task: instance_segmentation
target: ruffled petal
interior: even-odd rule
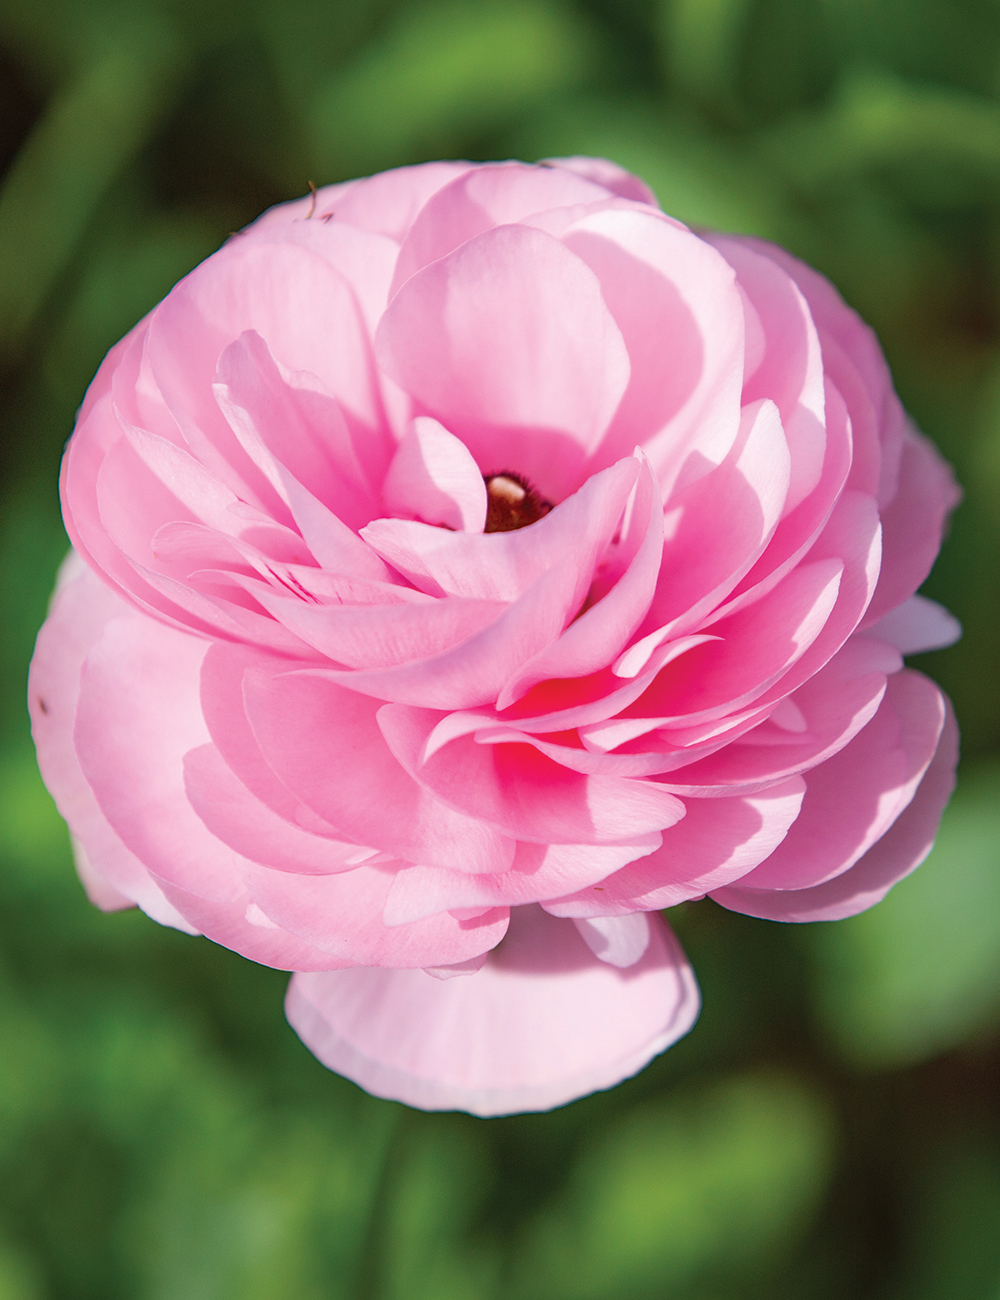
[[[603,880],[624,864],[655,850],[661,842],[660,832],[653,832],[644,843],[605,846],[591,845],[519,843],[510,871],[496,874],[473,874],[417,865],[404,867],[397,872],[386,900],[385,919],[389,926],[422,918],[445,910],[512,906],[542,901]]]
[[[866,614],[863,626],[870,627],[914,593],[927,576],[938,553],[948,516],[962,497],[950,467],[927,439],[908,429],[904,442],[898,490],[890,505],[882,510],[883,558],[877,587]]]
[[[637,909],[659,910],[702,895],[740,878],[775,851],[799,816],[806,785],[800,778],[793,778],[757,795],[719,799],[693,799],[688,802],[686,817],[663,833],[663,847],[635,861],[596,885],[543,904],[552,915],[574,917],[623,916]]]
[[[561,238],[598,278],[606,302],[624,338],[630,362],[629,383],[613,420],[593,457],[590,469],[608,465],[641,442],[666,497],[724,460],[738,435],[744,352],[743,310],[733,271],[718,252],[686,228],[655,213],[629,206],[584,214]]]
[[[644,957],[625,971],[595,958],[571,922],[552,918],[536,907],[514,911],[508,934],[479,971],[465,978],[432,981],[423,971],[360,970],[295,976],[290,986],[285,1009],[294,1029],[320,1061],[373,1093],[425,1110],[462,1110],[485,1116],[547,1110],[628,1078],[691,1028],[699,1009],[699,996],[692,972],[666,925],[656,918]]]
[[[919,866],[931,851],[945,805],[954,789],[958,752],[958,727],[946,700],[946,716],[938,747],[913,799],[879,841],[850,869],[815,887],[797,890],[757,891],[732,887],[713,894],[714,900],[731,910],[768,919],[796,922],[842,919],[866,910],[883,899],[891,887]]]
[[[673,824],[684,816],[684,803],[654,783],[612,776],[583,776],[567,769],[525,744],[478,745],[469,737],[458,738],[421,762],[427,740],[440,716],[429,711],[389,704],[379,710],[378,723],[392,752],[413,778],[451,807],[460,810],[480,824],[493,825],[511,838],[537,843],[588,844],[627,844]]]
[[[473,533],[483,533],[487,510],[487,494],[483,476],[465,445],[438,422],[427,417],[418,417],[414,422],[413,428],[402,440],[387,473],[382,490],[383,504],[397,517],[418,519],[430,524]]]
[[[445,965],[467,961],[493,948],[503,937],[509,920],[506,907],[483,908],[476,916],[461,920],[446,912],[389,927],[383,919],[386,899],[399,863],[362,865],[337,874],[298,876],[258,866],[247,872],[247,884],[255,904],[267,918],[321,951],[329,953],[345,964],[399,968]]]
[[[767,860],[740,881],[740,889],[788,891],[817,886],[851,868],[887,831],[913,798],[936,751],[945,719],[945,700],[936,686],[920,674],[907,670],[892,676],[878,712],[846,747],[808,772],[802,812],[783,843]]]
[[[316,675],[286,672],[261,666],[248,668],[243,684],[247,715],[264,760],[297,798],[338,830],[344,838],[377,848],[405,860],[476,872],[504,872],[513,860],[514,842],[497,828],[453,809],[411,778],[392,754],[380,731],[375,702]]]
[[[447,257],[418,271],[396,294],[376,330],[376,349],[382,366],[401,387],[466,443],[484,474],[513,470],[526,476],[544,496],[558,501],[576,486],[583,458],[600,440],[628,382],[630,360],[619,330],[604,303],[597,279],[589,268],[549,234],[522,226],[505,226],[475,237]]]
[[[167,899],[137,856],[129,850],[106,819],[81,768],[73,742],[82,666],[90,649],[109,622],[129,609],[72,552],[62,567],[51,612],[39,634],[29,674],[28,702],[40,770],[46,785],[71,830],[76,866],[91,901],[106,911],[137,905],[157,922],[190,932],[196,931]]]
[[[401,247],[389,296],[422,268],[446,256],[468,240],[495,228],[513,224],[542,211],[598,202],[607,199],[609,189],[594,179],[573,173],[575,169],[532,167],[517,163],[500,163],[470,168],[437,192],[420,212]]]
[[[962,634],[962,627],[956,618],[940,604],[921,595],[913,595],[883,617],[869,628],[871,635],[895,645],[903,655],[917,654],[948,647],[958,641]]]

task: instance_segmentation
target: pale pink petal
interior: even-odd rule
[[[649,186],[637,176],[606,159],[577,155],[544,159],[545,163],[571,172],[605,188],[623,198],[659,207],[656,198]]]
[[[146,867],[165,879],[219,900],[235,896],[242,889],[237,856],[208,833],[186,800],[183,781],[183,754],[209,739],[198,699],[199,671],[209,644],[205,640],[166,629],[139,615],[125,614],[109,621],[91,647],[83,665],[74,739],[82,769],[112,827]]]
[[[820,481],[825,454],[824,368],[818,335],[805,299],[792,278],[771,259],[756,252],[734,238],[709,236],[710,241],[736,270],[740,288],[748,295],[763,333],[764,353],[745,383],[741,399],[744,405],[756,400],[769,399],[776,402],[791,455],[791,476],[785,507],[786,514],[812,493]]]
[[[299,375],[294,385],[280,374],[266,342],[255,331],[247,330],[221,354],[213,388],[216,399],[243,447],[283,500],[291,504],[285,481],[290,474],[351,528],[359,528],[376,513],[376,495],[366,477],[339,405],[311,376]]]
[[[731,887],[717,892],[714,899],[729,909],[769,919],[797,922],[841,919],[863,911],[880,901],[894,884],[918,867],[931,850],[943,810],[954,788],[958,751],[958,732],[952,711],[945,700],[946,712],[938,748],[912,800],[876,844],[850,869],[812,888],[762,891]]]
[[[427,1110],[461,1109],[483,1116],[550,1109],[629,1077],[691,1028],[700,1007],[694,976],[665,924],[656,921],[645,957],[626,972],[595,959],[571,922],[554,919],[534,907],[513,912],[509,932],[478,973],[463,979],[432,980],[421,971],[366,970],[298,976],[291,985],[285,1007],[292,1026],[321,1061],[375,1094]]]
[[[247,883],[255,903],[270,920],[341,962],[355,965],[403,968],[444,965],[469,960],[496,946],[508,928],[507,908],[492,908],[469,920],[458,920],[446,912],[389,928],[383,920],[384,904],[398,864],[362,865],[338,874],[299,876],[255,866],[247,874]]]
[[[389,668],[443,654],[496,624],[507,608],[503,602],[450,597],[418,603],[389,603],[385,605],[318,605],[284,593],[278,594],[258,583],[243,583],[266,610],[295,636],[340,665],[367,670]]]
[[[695,627],[734,588],[754,564],[771,539],[784,509],[790,474],[790,455],[775,405],[768,401],[744,407],[738,439],[723,463],[672,497],[666,508],[664,556],[648,622],[668,628],[671,635],[678,635]],[[714,525],[719,518],[727,520],[725,529]]]
[[[905,655],[921,653],[948,647],[958,641],[962,634],[961,624],[941,605],[921,595],[913,595],[868,628],[871,635],[894,645]]]
[[[505,871],[513,859],[514,843],[497,829],[452,809],[412,779],[391,754],[376,720],[377,703],[315,675],[276,671],[262,666],[248,669],[244,681],[247,715],[265,760],[294,795],[347,838],[408,860],[470,871]]]
[[[251,902],[240,871],[252,865],[209,833],[186,799],[183,777],[183,754],[208,738],[198,707],[198,671],[208,643],[171,630],[133,613],[110,619],[90,648],[83,666],[74,737],[81,768],[107,822],[172,906],[158,911],[157,920],[179,914],[187,927],[262,963],[286,969],[323,969],[342,963],[278,927],[248,923],[245,912]],[[102,844],[95,843],[90,865],[100,852],[102,873],[113,858]],[[170,710],[162,709],[162,700],[170,700]]]
[[[72,552],[63,565],[49,617],[39,633],[29,675],[28,702],[39,765],[44,781],[71,830],[76,866],[91,902],[107,911],[137,905],[158,922],[192,932],[192,928],[170,903],[140,861],[126,846],[107,821],[81,769],[73,743],[81,670],[89,650],[110,621],[128,611],[127,607]]]
[[[582,602],[590,587],[595,566],[614,535],[640,471],[640,461],[630,456],[592,478],[579,490],[529,527],[499,533],[458,533],[407,520],[377,519],[363,529],[362,536],[382,557],[428,594],[445,594],[496,601],[516,601],[537,579],[558,564],[573,564],[578,571],[573,590],[577,602]]]
[[[375,345],[383,368],[409,393],[467,444],[484,474],[512,470],[525,475],[544,496],[558,501],[576,486],[580,462],[602,436],[628,383],[629,359],[621,334],[603,302],[598,281],[588,267],[551,236],[526,227],[506,226],[475,237],[447,257],[418,271],[395,295],[378,328]]]
[[[873,718],[886,690],[887,674],[896,673],[902,665],[897,651],[886,643],[865,636],[852,638],[822,669],[781,702],[786,706],[793,704],[800,724],[792,730],[777,709],[753,729],[712,755],[671,771],[664,781],[680,795],[710,795],[724,793],[749,793],[815,766],[841,750]]]
[[[245,887],[228,899],[210,898],[182,887],[174,881],[156,877],[168,899],[196,930],[213,941],[255,962],[281,970],[314,972],[339,969],[351,964],[310,944],[271,921],[258,907]]]
[[[844,644],[851,633],[857,629],[870,602],[878,579],[882,550],[882,532],[874,499],[862,493],[845,492],[837,503],[825,528],[809,551],[809,564],[801,564],[796,572],[825,564],[839,563],[843,566],[836,602],[817,635],[777,682],[769,686],[755,701],[760,706],[776,703],[820,670]],[[743,606],[735,618],[763,605]],[[711,630],[717,633],[723,624],[710,623]],[[779,592],[786,579],[773,591]]]
[[[612,580],[606,571],[597,574],[603,585],[611,584],[608,590],[567,627],[557,641],[534,657],[507,683],[497,703],[498,709],[523,696],[531,687],[544,680],[585,677],[607,666],[641,625],[653,594],[662,558],[662,518],[658,490],[647,461],[643,458],[641,471],[631,499],[627,532],[619,541],[611,562],[622,571]],[[611,567],[607,558],[600,567]]]
[[[754,237],[732,237],[782,267],[801,289],[819,333],[826,369],[846,399],[854,429],[855,457],[862,468],[862,478],[852,478],[852,487],[867,492],[876,492],[881,506],[887,504],[895,494],[904,427],[904,414],[893,388],[889,369],[873,331],[846,305],[830,281],[782,248]]]
[[[413,275],[427,265],[446,256],[467,241],[498,226],[506,226],[545,210],[598,202],[608,198],[608,189],[598,181],[572,174],[573,169],[532,167],[517,163],[500,163],[471,168],[435,193],[413,223],[401,248],[390,292],[390,297]]]
[[[468,709],[495,703],[520,668],[557,638],[580,601],[581,571],[579,553],[543,573],[500,617],[459,645],[433,657],[383,669],[376,668],[326,672],[328,679],[378,699],[444,710]]]
[[[618,968],[626,969],[636,964],[646,952],[651,939],[651,927],[649,915],[643,912],[636,912],[621,916],[574,919],[574,924],[587,945],[598,959]]]
[[[266,341],[277,363],[288,371],[314,374],[339,403],[348,421],[368,431],[356,444],[371,458],[370,473],[383,472],[389,441],[371,349],[370,337],[356,293],[335,265],[339,253],[361,243],[368,259],[370,285],[384,285],[377,295],[383,304],[395,247],[378,235],[364,235],[350,227],[313,227],[302,221],[266,236],[237,238],[180,282],[151,318],[146,349],[157,386],[195,455],[242,497],[241,481],[255,488],[266,481],[243,450],[216,403],[212,389],[217,365],[225,348],[247,330],[255,330]]]
[[[464,962],[441,966],[427,966],[422,968],[424,973],[438,979],[447,979],[471,975],[482,969],[487,959],[488,953],[483,953]]]
[[[631,863],[599,883],[544,903],[545,909],[555,915],[573,917],[624,916],[637,909],[654,910],[672,906],[737,880],[775,851],[800,813],[805,787],[800,778],[794,778],[759,794],[742,797],[688,800],[686,817],[664,832],[662,848]]]
[[[389,467],[382,489],[382,501],[392,515],[403,518],[416,518],[428,523],[468,532],[482,533],[485,525],[487,506],[486,486],[482,474],[465,445],[438,422],[427,417],[417,417],[411,431],[403,439]]]
[[[827,379],[825,396],[826,428],[825,452],[820,480],[812,492],[793,509],[782,517],[762,554],[735,586],[732,593],[716,611],[717,618],[752,603],[771,590],[808,552],[828,525],[850,475],[853,454],[852,427],[844,402],[836,388]]]
[[[377,231],[399,243],[404,239],[413,221],[437,191],[471,169],[470,164],[462,162],[430,162],[413,166],[398,168],[338,186],[331,186],[318,192],[314,218],[318,221],[330,220],[350,224],[363,231]],[[299,204],[308,210],[309,200],[304,198]]]
[[[350,869],[375,854],[375,850],[308,830],[274,811],[250,793],[225,763],[214,745],[205,745],[190,751],[184,758],[184,785],[190,804],[213,835],[245,858],[273,869],[301,874],[328,874]]]
[[[733,270],[722,257],[696,235],[656,213],[629,208],[585,214],[563,237],[564,243],[592,268],[625,339],[630,359],[630,382],[619,409],[591,464],[597,469],[628,453],[640,440],[666,496],[723,461],[739,432],[744,343],[743,312]]]
[[[285,820],[324,837],[336,838],[336,829],[294,796],[265,760],[246,714],[243,686],[246,669],[258,665],[276,672],[287,670],[287,665],[251,648],[224,642],[214,642],[202,662],[200,686],[200,703],[203,716],[215,747],[241,784],[257,799]]]
[[[430,790],[451,807],[462,810],[479,823],[491,824],[515,839],[539,843],[590,844],[628,843],[673,824],[684,815],[684,805],[656,784],[616,777],[584,776],[573,773],[526,744],[477,745],[468,737],[451,742],[421,764],[420,757],[439,716],[429,711],[398,705],[387,705],[379,710],[378,722],[392,752],[420,784]]]
[[[821,635],[837,603],[843,572],[842,562],[831,557],[797,567],[778,587],[753,606],[711,626],[713,633],[721,639],[700,644],[673,662],[661,673],[642,699],[629,707],[629,716],[658,718],[658,725],[687,724],[720,717],[759,698],[769,686],[785,677]],[[768,637],[760,636],[760,627],[767,627]]]
[[[98,477],[107,453],[123,435],[120,423],[113,410],[110,395],[105,395],[96,402],[71,439],[61,465],[60,492],[67,531],[76,551],[111,582],[120,596],[131,604],[179,627],[192,624],[186,611],[145,581],[122,551],[110,539],[102,522],[97,494]],[[201,630],[209,631],[212,624],[201,624]]]
[[[862,625],[869,627],[915,592],[926,577],[938,553],[947,519],[961,496],[950,468],[929,440],[907,429],[903,450],[898,490],[890,505],[882,511],[883,543],[883,560],[877,588]]]
[[[424,866],[407,866],[397,872],[387,897],[384,916],[387,925],[395,925],[447,910],[517,905],[543,901],[603,880],[627,863],[656,849],[661,842],[660,832],[646,836],[646,842],[612,846],[519,843],[510,870],[504,873],[476,875]]]
[[[876,715],[845,748],[805,773],[807,792],[799,819],[777,851],[740,882],[740,889],[798,890],[820,884],[852,867],[884,834],[912,799],[937,748],[945,716],[945,703],[938,688],[921,674],[906,670],[890,678],[886,694]]]

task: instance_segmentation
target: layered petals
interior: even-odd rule
[[[939,453],[907,424],[875,337],[820,275],[762,240],[692,231],[659,210],[645,184],[604,159],[568,158],[540,165],[433,163],[329,187],[265,214],[192,272],[109,354],[85,399],[62,466],[62,507],[74,549],[37,646],[28,695],[42,772],[71,828],[80,877],[98,907],[129,906],[295,974],[287,1002],[290,1021],[320,1059],[375,1093],[427,1108],[494,1114],[550,1107],[628,1076],[690,1028],[699,1007],[694,977],[657,911],[705,895],[727,908],[777,920],[833,919],[873,904],[927,852],[955,770],[955,728],[943,696],[902,657],[952,643],[960,629],[945,609],[919,594],[959,493]]]

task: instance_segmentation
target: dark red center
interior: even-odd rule
[[[541,497],[523,476],[509,471],[484,476],[488,499],[487,517],[484,531],[488,533],[512,531],[532,524],[550,512],[554,505]]]

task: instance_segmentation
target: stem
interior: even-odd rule
[[[386,1266],[389,1243],[389,1220],[396,1175],[404,1154],[411,1113],[408,1107],[397,1104],[383,1143],[381,1161],[369,1202],[368,1215],[359,1248],[355,1293],[355,1300],[381,1300],[386,1290]]]

